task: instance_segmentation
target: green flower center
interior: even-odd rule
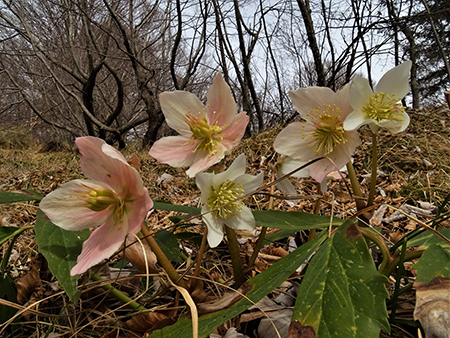
[[[346,143],[348,141],[344,136],[345,131],[343,127],[343,122],[340,116],[343,112],[333,104],[333,106],[324,104],[322,109],[317,109],[310,111],[312,112],[306,115],[310,117],[311,122],[305,122],[301,129],[304,129],[306,124],[313,124],[314,129],[311,133],[302,132],[302,138],[309,142],[309,147],[319,155],[324,156],[332,152],[335,146]]]
[[[190,113],[185,116],[186,121],[188,124],[193,135],[189,138],[188,144],[193,140],[198,140],[200,141],[196,147],[193,151],[194,152],[201,148],[204,151],[209,153],[209,156],[214,156],[217,152],[217,145],[224,139],[220,134],[223,128],[217,125],[209,125],[207,121],[206,117],[197,118],[193,116]]]
[[[93,188],[83,184],[78,186],[85,190],[79,192],[78,190],[79,198],[88,204],[84,206],[93,211],[98,212],[102,211],[113,206],[114,214],[114,218],[116,222],[121,219],[124,213],[125,201],[114,192],[109,189],[99,188]]]
[[[207,204],[211,209],[220,208],[212,212],[216,219],[219,218],[228,219],[233,217],[239,213],[242,209],[243,204],[242,200],[234,201],[236,202],[228,203],[239,197],[244,195],[244,191],[241,185],[233,181],[227,180],[219,185],[217,188],[211,185],[211,193]]]
[[[368,105],[362,107],[363,111],[366,113],[369,118],[379,122],[383,120],[389,120],[393,121],[400,122],[404,120],[402,114],[405,109],[399,101],[402,99],[398,98],[395,98],[395,94],[389,95],[381,92],[379,93],[374,93],[372,97],[370,97]]]

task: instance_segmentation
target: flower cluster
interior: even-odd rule
[[[204,172],[237,146],[243,136],[249,120],[245,112],[238,113],[230,88],[218,72],[207,94],[206,106],[193,94],[183,91],[164,92],[160,96],[160,104],[168,125],[180,135],[161,138],[153,146],[148,153],[160,162],[176,167],[188,167],[187,176],[196,177],[196,183],[201,191],[203,219],[208,228],[207,238],[210,246],[215,247],[223,240],[223,224],[233,229],[252,230],[256,223],[249,208],[245,206],[242,199],[246,194],[254,192],[263,182],[263,173],[253,176],[245,174],[246,160],[243,154],[237,157],[228,170],[217,174]],[[409,125],[409,118],[400,101],[409,91],[408,78],[412,62],[408,61],[387,72],[372,91],[366,78],[358,77],[336,92],[328,88],[320,87],[302,88],[288,92],[294,107],[300,114],[302,121],[290,124],[276,137],[274,148],[281,156],[276,175],[282,176],[302,166],[306,167],[293,175],[299,177],[310,176],[320,183],[326,182],[326,178],[349,162],[360,141],[357,129],[367,123],[375,135],[381,127],[395,133],[403,131]],[[78,230],[94,227],[98,227],[84,243],[82,252],[70,274],[77,275],[110,256],[119,248],[127,234],[139,232],[152,203],[136,169],[130,165],[120,153],[102,140],[92,137],[81,137],[75,140],[81,154],[81,168],[89,180],[75,180],[65,184],[44,198],[39,205],[53,223],[67,230]],[[286,181],[278,186],[290,193],[295,193],[295,189]]]
[[[288,92],[294,107],[299,113],[304,121],[291,123],[278,135],[274,143],[274,149],[284,157],[278,169],[278,176],[287,174],[294,169],[306,164],[311,161],[323,157],[327,158],[315,162],[295,174],[296,177],[306,177],[310,176],[321,184],[329,174],[342,168],[349,162],[356,148],[360,143],[357,129],[362,126],[368,124],[373,132],[378,133],[379,128],[383,127],[394,133],[404,131],[409,123],[409,117],[400,101],[409,91],[409,84],[408,79],[412,61],[408,61],[388,71],[380,80],[374,91],[370,87],[368,80],[357,76],[351,83],[346,85],[336,92],[324,87],[312,87],[299,89]],[[295,191],[287,182],[277,186],[290,194]]]

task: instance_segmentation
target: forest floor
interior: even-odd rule
[[[379,140],[379,170],[375,210],[383,203],[398,208],[408,205],[421,209],[425,206],[439,206],[446,198],[450,190],[450,111],[446,106],[408,111],[412,122],[404,133],[396,134],[381,132]],[[108,298],[104,300],[102,290],[96,289],[83,293],[81,302],[74,307],[77,316],[63,316],[55,321],[68,300],[63,294],[39,254],[32,230],[27,230],[16,243],[9,264],[8,271],[15,280],[26,284],[25,277],[34,269],[38,271],[35,284],[31,283],[20,301],[19,310],[38,301],[35,311],[24,311],[19,318],[23,337],[44,337],[45,332],[53,325],[54,337],[145,337],[145,332],[154,324],[130,322],[130,314],[123,310],[114,310],[117,305]],[[83,178],[76,146],[64,144],[53,147],[35,144],[24,131],[4,130],[0,126],[0,191],[14,191],[28,189],[46,195],[64,183],[74,179]],[[152,199],[198,207],[200,193],[194,179],[188,178],[182,169],[176,169],[158,163],[148,155],[148,149],[142,149],[139,144],[132,144],[122,151],[127,158],[136,155],[141,163],[140,173]],[[270,181],[271,173],[270,164],[277,160],[272,145],[281,126],[244,140],[222,164],[227,167],[240,152],[247,155],[247,173],[255,174],[264,170],[266,184]],[[328,190],[321,198],[321,214],[333,214],[344,219],[352,218],[357,207],[349,192],[347,179],[330,182]],[[8,204],[0,204],[0,226],[34,226],[38,202],[23,202]],[[301,198],[297,200],[274,199],[273,209],[312,212],[317,198],[308,197],[317,194],[315,181],[309,179],[293,179]],[[363,195],[367,195],[369,189],[371,164],[371,138],[369,130],[366,126],[361,133],[362,143],[354,158],[354,166],[360,179]],[[392,337],[417,337],[417,330],[413,325],[414,293],[407,295],[396,310],[397,322],[393,327]],[[414,230],[419,225],[405,217],[387,223],[374,220],[373,225],[383,226],[383,233],[388,241],[395,243],[406,233]],[[211,265],[217,266],[210,277],[216,280],[228,280],[232,274],[229,258],[211,250],[206,253]],[[262,249],[263,256],[259,262],[263,269],[272,263],[287,250],[287,241],[283,240]],[[149,221],[157,229],[170,229],[173,212],[157,211],[151,214]],[[244,322],[241,318],[218,329],[216,333],[221,335],[228,326],[238,326],[240,331],[252,337],[251,333],[255,328],[255,320]],[[269,199],[265,194],[253,195],[248,204],[254,209],[268,209]],[[121,289],[133,296],[140,290],[140,280],[128,280],[121,283]],[[251,233],[241,232],[240,236],[248,240],[242,246],[242,254],[244,261],[256,240]],[[184,249],[187,256],[195,258],[195,246],[186,242]],[[163,310],[174,311],[173,298],[164,301],[173,306]],[[419,215],[423,221],[430,221],[434,215]],[[7,241],[0,248],[1,257],[8,246]],[[450,227],[449,222],[445,221],[440,226]],[[386,210],[385,220],[393,211]],[[297,234],[301,242],[303,234]],[[140,324],[145,329],[136,329]]]

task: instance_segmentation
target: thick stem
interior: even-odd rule
[[[231,228],[225,225],[226,232],[229,251],[231,257],[234,275],[235,283],[234,287],[237,289],[245,282],[245,277],[243,269],[242,261],[240,255],[239,245],[236,236],[235,231]]]
[[[106,284],[101,286],[104,290],[109,291],[109,294],[118,300],[125,304],[132,309],[138,311],[147,310],[147,309],[138,303],[134,301],[115,288],[110,284]],[[103,280],[101,277],[96,274],[92,273],[90,277],[93,280],[102,282]]]
[[[368,229],[362,228],[358,229],[360,230],[364,237],[372,241],[379,247],[383,257],[382,263],[380,265],[379,269],[380,273],[384,273],[383,272],[392,260],[389,249],[382,237],[378,234]]]
[[[380,268],[380,273],[388,277],[393,272],[400,262],[400,257],[395,258],[397,259],[391,260],[393,261],[382,270]],[[425,250],[417,250],[406,253],[405,254],[404,259],[405,263],[406,261],[410,261],[414,259],[419,258],[421,257]]]
[[[377,146],[377,134],[373,133],[372,134],[372,167],[370,188],[368,200],[367,205],[367,207],[372,206],[373,204],[375,193],[376,186],[378,157]]]
[[[365,204],[363,200],[362,199],[362,194],[358,180],[352,163],[351,161],[346,164],[347,168],[348,174],[351,184],[357,207],[358,210],[361,210],[365,208]]]
[[[186,288],[186,286],[180,275],[177,272],[159,246],[156,241],[150,233],[145,224],[142,224],[141,231],[145,238],[151,249],[155,254],[160,264],[164,269],[168,275],[172,282],[182,287]]]

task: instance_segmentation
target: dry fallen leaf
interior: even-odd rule
[[[18,289],[17,292],[17,299],[20,304],[24,304],[28,301],[30,296],[35,290],[35,289],[41,285],[40,272],[41,267],[43,262],[43,257],[33,258],[32,260],[31,267],[27,274],[20,278],[17,282]]]
[[[126,247],[123,251],[123,258],[132,264],[142,273],[147,273],[146,264],[147,262],[148,272],[151,273],[157,273],[161,270],[156,266],[157,260],[156,256],[153,252],[148,245],[145,240],[138,241],[138,239],[132,235],[128,235],[126,239]],[[135,243],[131,245],[131,243]]]
[[[414,319],[420,321],[425,332],[425,336],[428,338],[450,338],[450,280],[438,277],[429,283],[415,283],[416,291],[416,305],[414,313]]]

